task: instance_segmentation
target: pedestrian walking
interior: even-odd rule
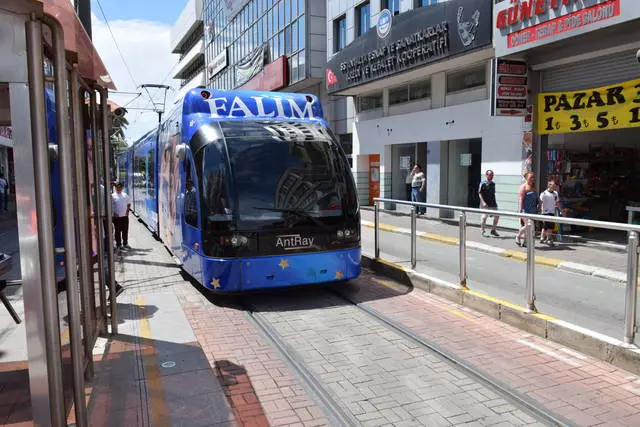
[[[426,178],[421,166],[419,164],[415,164],[412,173],[412,180],[411,184],[412,188],[411,201],[414,202],[422,202],[424,201],[422,196],[425,192],[426,186]],[[421,206],[417,208],[417,214],[422,215],[426,213],[426,208]]]
[[[413,174],[413,170],[409,169],[405,178],[406,192],[406,200],[411,201],[412,187]]]
[[[4,178],[4,173],[0,172],[0,211],[4,210],[6,211],[7,210],[6,201],[6,195],[8,191],[8,184],[6,180]]]
[[[131,209],[131,199],[123,190],[123,183],[116,183],[115,192],[112,193],[113,221],[115,232],[116,247],[119,251],[123,247],[130,250],[128,243],[128,237],[129,219],[128,215]]]
[[[539,201],[537,192],[535,188],[535,176],[532,172],[528,172],[524,175],[525,181],[521,186],[518,193],[518,211],[522,213],[533,214],[537,214]],[[525,236],[527,221],[524,217],[520,219],[521,227],[516,236],[515,241],[518,246],[522,246],[523,242],[522,238]],[[532,242],[528,242],[524,241],[528,244],[535,244]]]
[[[558,192],[556,190],[556,186],[554,180],[549,180],[547,188],[540,196],[540,199],[542,207],[542,214],[548,216],[555,216],[556,212],[560,206],[560,200]],[[542,244],[546,243],[552,246],[554,245],[553,238],[553,232],[555,224],[554,222],[544,221],[542,228],[541,239]]]
[[[491,210],[498,210],[498,207],[495,194],[495,182],[493,181],[494,173],[492,170],[487,170],[485,174],[486,179],[480,183],[478,194],[481,202],[480,208]],[[493,214],[493,222],[491,234],[496,237],[500,237],[496,230],[499,219],[499,216]],[[482,236],[486,238],[486,221],[489,216],[488,214],[482,215],[481,230]]]

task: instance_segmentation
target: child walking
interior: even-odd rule
[[[554,180],[549,180],[547,188],[540,196],[540,199],[542,207],[542,214],[548,216],[555,216],[555,212],[559,208],[560,204],[559,196],[556,190],[556,186]],[[546,243],[552,246],[554,245],[553,236],[554,223],[549,221],[544,221],[541,236],[541,243]]]

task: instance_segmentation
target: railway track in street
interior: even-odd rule
[[[478,369],[403,325],[351,297],[342,289],[329,286],[325,289],[305,290],[261,296],[248,296],[241,298],[240,304],[254,324],[295,372],[307,389],[324,409],[333,425],[350,426],[376,424],[376,417],[387,420],[386,424],[403,421],[409,424],[432,424],[441,416],[452,424],[484,420],[490,423],[504,421],[515,424],[514,420],[520,420],[520,425],[538,425],[569,426],[574,424]],[[489,402],[477,400],[477,396],[488,396],[492,398]]]

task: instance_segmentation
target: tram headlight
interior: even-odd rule
[[[344,231],[342,230],[338,230],[337,232],[337,236],[340,240],[341,239],[344,237]]]
[[[243,247],[248,245],[249,241],[249,239],[245,236],[239,235],[235,235],[227,239],[226,238],[226,243],[235,248]]]

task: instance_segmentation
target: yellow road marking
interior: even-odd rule
[[[504,257],[516,259],[522,261],[526,261],[527,259],[527,254],[519,251],[513,250],[506,250],[500,255]]]
[[[169,427],[171,424],[165,398],[164,387],[155,355],[155,349],[153,345],[147,344],[142,344],[141,347],[144,368],[147,381],[147,389],[149,400],[149,404],[151,411],[151,426]],[[146,313],[144,296],[136,296],[136,304],[141,313],[139,323],[140,337],[146,340],[152,340],[152,336],[150,324]]]
[[[478,323],[477,320],[474,319],[465,315],[465,314],[458,310],[453,309],[446,307],[444,307],[445,310],[452,314],[456,316],[464,319],[474,323]]]
[[[382,264],[389,266],[393,268],[399,269],[406,272],[407,271],[411,271],[411,269],[407,267],[402,266],[388,261],[381,259],[377,259],[376,261]]]
[[[422,238],[428,240],[434,241],[450,245],[457,245],[458,243],[458,239],[446,236],[421,232],[417,234]]]
[[[510,308],[521,311],[525,311],[525,308],[523,307],[509,302],[498,298],[492,297],[483,293],[471,290],[465,290],[463,291],[470,294],[484,299]]]
[[[375,282],[390,289],[403,293],[405,293],[406,292],[408,288],[401,285],[398,285],[392,282],[375,278],[373,278],[374,282]]]

